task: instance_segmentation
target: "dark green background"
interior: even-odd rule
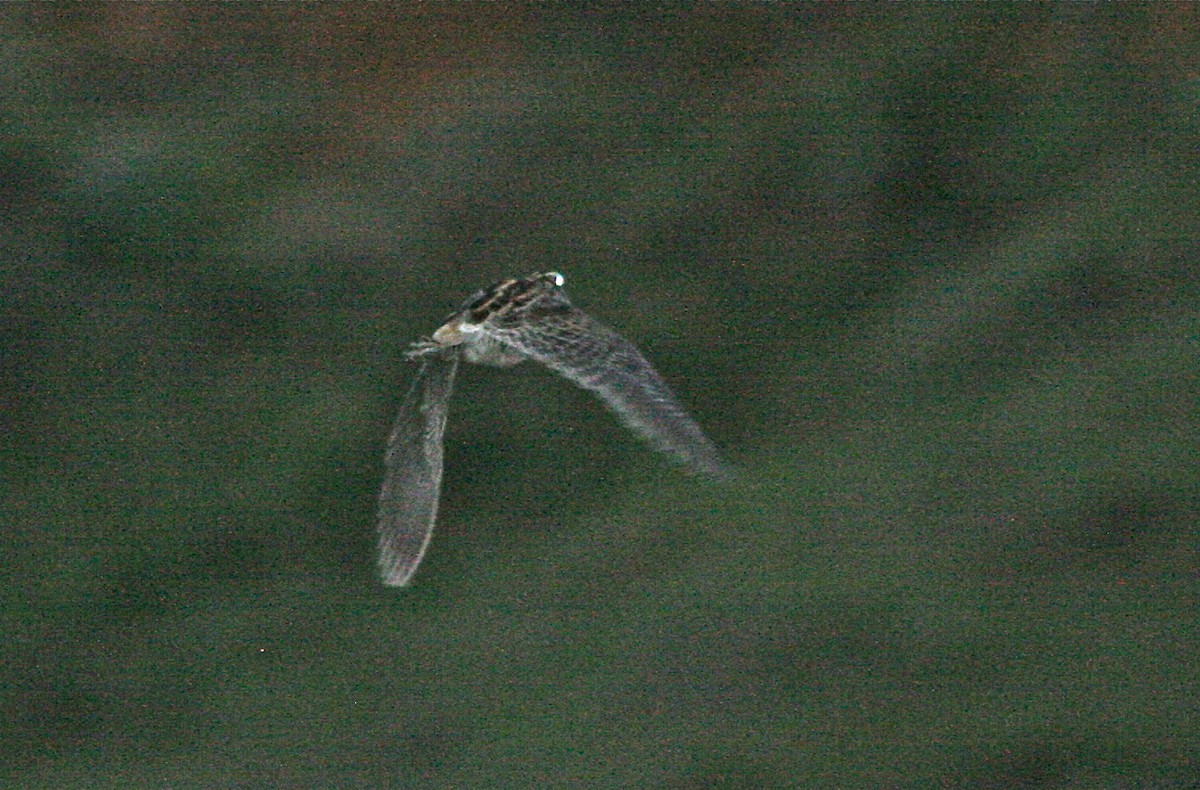
[[[1200,774],[1198,577],[1200,322],[1200,16],[1195,5],[708,5],[650,12],[645,6],[73,5],[7,6],[0,15],[0,444],[4,638],[0,653],[0,783],[12,787],[447,786],[1170,786]],[[385,435],[412,373],[401,352],[474,290],[504,276],[561,269],[575,302],[638,342],[743,476],[726,488],[684,474],[637,442],[593,398],[537,367],[464,369],[451,411],[442,515],[432,549],[410,590],[385,589],[375,581],[373,519]]]

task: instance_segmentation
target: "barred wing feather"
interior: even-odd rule
[[[445,356],[434,355],[426,357],[402,406],[389,440],[385,456],[385,475],[378,509],[379,566],[383,582],[391,586],[403,586],[409,582],[423,556],[431,538],[437,512],[443,471],[443,440],[449,401],[459,359],[458,353]]]
[[[557,372],[583,388],[596,393],[623,422],[658,449],[674,456],[701,473],[717,478],[728,478],[731,474],[715,447],[679,402],[668,386],[634,345],[616,332],[574,307],[564,307],[545,312],[535,320],[511,326],[497,326],[489,329],[496,339]]]

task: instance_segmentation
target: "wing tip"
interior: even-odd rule
[[[379,574],[381,583],[387,587],[400,588],[409,587],[416,570],[416,564],[398,566],[384,562],[386,558],[381,557],[380,562]]]
[[[432,529],[427,533],[421,543],[415,547],[410,543],[395,543],[395,537],[381,528],[377,564],[380,582],[386,587],[401,588],[409,585],[423,559],[431,537]]]
[[[682,459],[685,464],[685,468],[698,475],[718,483],[732,483],[739,479],[740,471],[719,457],[706,457],[702,459],[688,457]]]

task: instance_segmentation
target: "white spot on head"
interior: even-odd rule
[[[551,279],[556,287],[562,287],[565,282],[565,277],[560,273],[555,271],[553,272],[548,272],[545,276]]]

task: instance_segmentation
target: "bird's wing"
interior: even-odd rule
[[[459,358],[456,352],[447,356],[428,356],[424,361],[404,401],[390,437],[385,456],[385,475],[378,509],[379,566],[383,582],[391,586],[401,586],[408,583],[421,560],[431,538],[437,511],[443,470],[443,438],[449,402]]]
[[[633,344],[611,329],[574,307],[550,310],[534,319],[507,326],[502,324],[488,329],[496,339],[535,360],[544,364],[585,389],[595,392],[622,421],[660,450],[676,457],[700,472],[718,478],[728,478],[731,473],[708,438],[687,413],[667,385]]]

